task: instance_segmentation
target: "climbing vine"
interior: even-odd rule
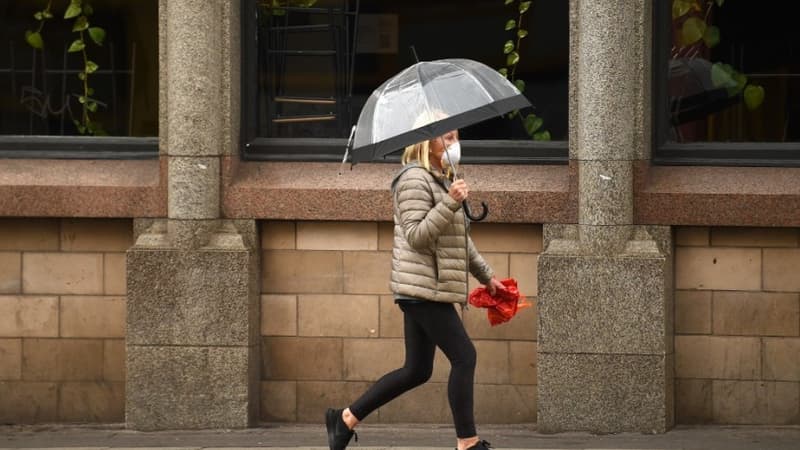
[[[83,70],[77,74],[82,86],[82,91],[77,97],[82,109],[80,120],[73,117],[73,122],[80,133],[88,135],[107,135],[101,123],[93,119],[92,115],[97,112],[99,101],[93,97],[95,91],[90,85],[90,76],[100,68],[97,63],[91,60],[87,48],[87,39],[98,46],[102,46],[105,39],[106,33],[104,29],[93,25],[89,20],[94,10],[88,1],[80,0],[70,0],[62,18],[72,21],[72,31],[75,35],[67,50],[70,53],[80,53],[83,61]],[[45,8],[32,14],[38,23],[36,31],[27,30],[25,34],[26,42],[35,49],[42,50],[46,47],[43,32],[47,21],[53,19],[52,0],[48,0]]]
[[[505,31],[511,33],[511,38],[506,41],[503,46],[503,52],[505,56],[505,66],[497,71],[510,80],[523,94],[527,86],[525,81],[517,77],[516,73],[521,57],[521,45],[524,38],[528,36],[528,30],[523,27],[523,20],[525,15],[530,9],[532,1],[512,0],[503,0],[506,6],[511,5],[514,9],[514,17],[508,19],[504,26]],[[507,115],[509,119],[519,117],[527,134],[534,140],[550,140],[551,136],[549,131],[542,128],[544,122],[542,118],[533,113],[523,114],[516,110]]]

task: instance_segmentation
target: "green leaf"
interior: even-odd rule
[[[754,110],[761,106],[764,100],[765,95],[765,91],[762,86],[754,85],[749,85],[744,88],[743,96],[746,107],[750,110]]]
[[[514,19],[510,19],[506,22],[505,26],[505,30],[508,31],[514,29],[516,26],[516,22]]]
[[[81,39],[75,39],[77,40],[73,41],[68,50],[68,52],[77,52],[82,50],[85,48],[85,44],[83,40]]]
[[[534,114],[528,114],[524,120],[524,124],[527,134],[532,136],[543,124],[543,120]]]
[[[88,27],[88,33],[91,39],[98,45],[102,45],[106,35],[105,29],[98,27]]]
[[[93,9],[90,4],[87,4],[83,6],[83,13],[88,16],[93,14]]]
[[[94,73],[98,68],[98,65],[94,62],[90,60],[86,62],[85,72],[88,74]]]
[[[521,1],[519,7],[519,13],[522,14],[526,12],[530,7],[531,3],[531,1]]]
[[[509,119],[513,119],[519,112],[519,110],[515,110],[508,114],[507,118]]]
[[[720,41],[720,31],[718,27],[714,26],[707,27],[705,32],[703,38],[705,44],[708,48],[712,48],[717,45]]]
[[[716,3],[718,7],[721,7],[723,5],[724,1],[725,0],[716,0]]]
[[[544,130],[544,131],[537,132],[533,134],[533,139],[539,141],[549,141],[551,140],[551,136],[549,131],[548,130]]]
[[[44,14],[43,16],[43,12],[37,12],[34,14],[34,18],[39,21],[43,20]]]
[[[518,38],[523,39],[521,38],[525,38],[528,34],[528,31],[523,29],[518,29],[517,34]]]
[[[44,43],[41,34],[38,32],[32,32],[29,30],[25,32],[25,38],[27,43],[32,47],[36,49],[43,49]]]
[[[689,17],[683,24],[681,31],[681,39],[684,46],[692,45],[702,39],[705,33],[707,26],[704,21],[696,17]]]
[[[89,95],[93,95],[95,91],[94,90],[93,88],[88,88],[87,90],[87,94]]]
[[[734,88],[737,84],[733,77],[733,70],[729,65],[721,63],[714,63],[711,68],[711,75],[712,85],[717,88]]]
[[[513,3],[514,0],[505,0],[505,5],[509,5],[509,4]]]
[[[504,54],[508,54],[513,51],[515,47],[513,41],[509,40],[504,44],[503,51]]]
[[[91,101],[86,104],[87,109],[92,112],[96,112],[98,106],[96,102]]]
[[[524,80],[518,79],[514,82],[515,87],[521,92],[524,92],[526,86]]]
[[[84,15],[82,15],[75,20],[72,30],[74,32],[86,30],[89,26],[88,18]]]
[[[49,9],[43,11],[42,14],[45,19],[49,19],[53,18],[53,16]]]
[[[516,51],[512,51],[507,57],[507,65],[509,66],[513,66],[517,64],[519,60],[519,55]]]
[[[87,97],[82,95],[78,97],[78,100],[80,104],[85,104],[87,100]]]
[[[730,96],[734,96],[739,94],[743,90],[747,84],[748,80],[747,76],[738,72],[734,72],[733,76],[734,82],[735,80],[736,85],[728,90]]]
[[[505,68],[498,69],[498,72],[502,75],[507,78],[508,74],[508,69],[504,67]]]
[[[72,2],[69,6],[65,12],[64,17],[66,19],[68,19],[79,16],[81,14],[82,10],[80,3]]]
[[[73,120],[73,122],[76,127],[81,134],[85,134],[86,132],[86,127],[81,124],[82,123],[77,120]]]
[[[673,0],[672,7],[672,18],[675,19],[682,17],[690,11],[692,2],[689,0]]]
[[[83,81],[84,80],[86,79],[86,73],[84,72],[79,72],[78,74],[78,78]]]

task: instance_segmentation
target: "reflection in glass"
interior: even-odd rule
[[[754,0],[721,1],[717,0],[670,0],[672,5],[670,58],[668,66],[668,84],[670,132],[668,139],[677,142],[788,142],[800,140],[800,30],[793,22],[788,3],[774,2],[768,5]]]
[[[469,8],[460,0],[425,1],[409,0],[390,2],[378,0],[257,0],[258,21],[257,134],[264,137],[346,138],[368,96],[382,83],[415,62],[412,45],[421,60],[452,58],[474,59],[495,68],[503,67],[507,59],[503,46],[515,33],[504,28],[510,16],[516,17],[518,4],[506,5],[504,0],[480,0],[469,2]],[[567,140],[568,81],[568,1],[533,2],[525,17],[525,27],[530,34],[522,40],[520,60],[516,75],[526,82],[525,91],[552,140]],[[496,118],[461,131],[463,139],[507,139],[532,140],[522,119]]]

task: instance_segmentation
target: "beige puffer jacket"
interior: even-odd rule
[[[464,304],[467,300],[467,250],[469,255],[469,271],[482,283],[487,283],[493,276],[492,270],[477,251],[470,238],[465,239],[466,230],[464,214],[461,210],[461,204],[452,199],[429,171],[415,163],[411,163],[402,169],[392,184],[394,199],[394,238],[390,290],[398,297],[409,297],[433,301]]]

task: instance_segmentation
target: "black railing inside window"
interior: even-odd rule
[[[80,94],[68,91],[70,77],[76,77],[82,70],[69,67],[67,45],[63,49],[62,64],[58,67],[47,67],[45,54],[39,57],[36,50],[31,49],[31,65],[21,66],[15,57],[15,42],[9,41],[9,67],[0,67],[0,74],[10,78],[11,96],[18,99],[27,116],[22,121],[27,121],[27,131],[23,134],[34,135],[74,135],[74,129],[70,130],[74,120],[80,120],[82,106],[79,101]],[[112,130],[130,136],[133,128],[133,101],[128,101],[126,105],[119,100],[123,92],[126,98],[133,99],[135,94],[136,50],[136,42],[132,43],[130,64],[128,69],[115,67],[115,49],[113,41],[107,44],[110,65],[109,69],[99,69],[92,73],[93,80],[97,80],[110,88],[110,97],[107,101],[96,99],[99,109],[108,112],[112,120]],[[58,79],[58,88],[54,91],[49,88],[48,83],[53,78]],[[39,130],[35,125],[41,125],[45,129]],[[9,130],[4,126],[3,130],[7,135]],[[50,125],[56,125],[54,129],[50,129]]]

